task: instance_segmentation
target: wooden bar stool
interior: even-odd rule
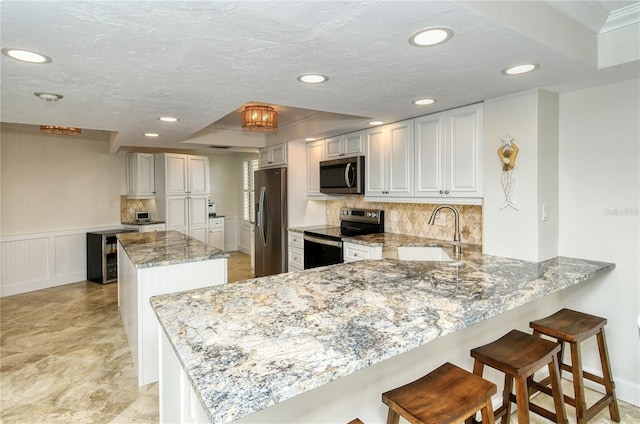
[[[475,359],[473,372],[478,376],[482,376],[485,364],[504,373],[505,377],[503,396],[503,404],[495,412],[495,418],[502,418],[502,424],[510,423],[511,402],[517,403],[518,421],[521,424],[529,423],[529,410],[560,424],[567,424],[566,413],[560,383],[560,376],[557,355],[561,348],[559,344],[517,330],[513,330],[494,342],[471,350],[471,356]],[[552,390],[555,408],[555,414],[531,402],[529,398],[528,379],[545,366],[548,366],[551,379]],[[515,397],[512,393],[514,378],[516,392]]]
[[[604,331],[607,319],[568,309],[563,309],[545,318],[531,322],[530,326],[534,331],[534,335],[546,335],[556,339],[562,347],[558,355],[558,360],[561,371],[565,370],[573,373],[573,382],[575,394],[574,398],[565,395],[564,399],[566,403],[576,408],[577,424],[584,424],[608,405],[610,417],[614,422],[620,422],[620,417],[610,365]],[[603,377],[583,371],[582,367],[580,343],[596,334]],[[587,408],[584,391],[584,378],[605,386],[605,395],[592,406]],[[538,382],[532,382],[532,388],[548,393],[548,379]],[[569,343],[571,354],[571,365],[563,363],[564,343]]]
[[[491,396],[497,392],[496,385],[462,369],[450,363],[446,363],[437,369],[415,381],[382,394],[382,400],[389,408],[387,420],[387,424],[398,424],[400,415],[412,424],[457,424],[474,415],[477,411],[481,411],[483,424],[494,424],[494,420],[491,402]]]

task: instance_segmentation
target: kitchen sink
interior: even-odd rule
[[[435,246],[424,246],[416,247],[402,246],[398,248],[398,257],[400,260],[413,261],[440,261],[449,262],[453,260],[451,258],[443,248]]]

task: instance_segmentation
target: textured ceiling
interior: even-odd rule
[[[545,2],[500,2],[398,1],[391,2],[299,1],[135,2],[5,1],[0,2],[2,48],[24,48],[50,55],[52,63],[39,65],[21,63],[1,56],[1,119],[2,123],[66,125],[109,132],[111,153],[121,148],[205,148],[209,145],[231,145],[241,150],[279,141],[334,135],[366,127],[370,118],[391,122],[459,106],[536,87],[560,91],[638,77],[638,60],[598,69],[597,34],[612,9],[633,6],[639,2],[574,2],[587,7],[588,13],[573,14],[568,6],[554,7]],[[280,129],[274,135],[250,134],[240,131],[239,110],[249,102],[269,103],[280,111]],[[407,41],[412,32],[431,26],[447,26],[455,32],[452,39],[438,47],[414,48]],[[536,72],[516,77],[503,76],[500,70],[509,65],[532,61],[541,64]],[[312,72],[329,76],[328,83],[304,86],[295,77]],[[59,102],[45,103],[32,93],[47,92],[65,95]],[[421,97],[437,98],[437,104],[419,108],[410,102]],[[175,124],[160,123],[156,117],[169,115],[181,119]],[[142,135],[146,132],[159,132],[160,138],[149,140]]]

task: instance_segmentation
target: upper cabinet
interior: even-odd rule
[[[155,194],[154,165],[154,155],[145,153],[128,153],[126,156],[126,170],[127,198],[140,199],[153,198]]]
[[[327,160],[342,157],[358,156],[364,154],[364,131],[358,131],[353,133],[347,134],[341,136],[329,138],[324,140],[325,146],[325,159]]]
[[[326,195],[320,192],[319,164],[325,157],[325,146],[326,148],[325,140],[319,140],[317,141],[306,143],[307,155],[307,196],[312,197],[326,197]]]
[[[156,182],[162,186],[162,192],[166,195],[195,194],[210,194],[209,160],[207,157],[168,153],[156,154],[156,167],[159,178],[162,177],[162,181]]]
[[[258,164],[259,168],[265,168],[287,166],[287,144],[285,143],[280,144],[259,149],[259,155]]]
[[[481,103],[460,108],[415,119],[415,197],[438,199],[467,198],[482,198],[482,145],[483,123],[483,107]]]
[[[401,197],[408,198],[413,195],[413,171],[414,163],[413,159],[414,125],[413,119],[392,124],[381,126],[365,131],[365,196],[382,198],[389,197]]]

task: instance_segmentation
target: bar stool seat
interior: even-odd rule
[[[576,408],[577,424],[584,424],[608,405],[611,419],[616,422],[620,422],[620,417],[611,370],[604,331],[607,319],[565,308],[545,318],[530,322],[534,335],[540,336],[544,334],[557,340],[561,345],[561,349],[558,355],[560,370],[572,372],[575,397],[564,396],[564,402]],[[597,376],[582,370],[580,342],[596,335],[603,377]],[[605,395],[589,408],[587,408],[584,391],[584,378],[605,386]],[[548,392],[548,379],[537,382],[532,382],[532,387],[537,391]],[[571,354],[571,365],[563,363],[564,343],[569,343]]]
[[[566,424],[566,413],[562,395],[557,359],[557,355],[560,350],[559,344],[517,330],[513,330],[494,342],[471,350],[471,356],[475,359],[473,372],[478,376],[482,376],[485,364],[505,374],[503,397],[503,403],[494,413],[496,419],[502,418],[502,424],[506,424],[510,422],[511,402],[517,403],[518,419],[519,424],[529,423],[529,410],[560,424]],[[528,379],[545,366],[549,367],[555,408],[555,414],[531,402],[529,398]],[[516,392],[515,397],[512,392],[515,379]]]
[[[457,424],[474,415],[477,411],[481,411],[483,424],[494,424],[491,402],[491,396],[497,392],[496,385],[450,363],[445,363],[437,369],[415,381],[382,394],[382,400],[389,408],[387,420],[387,424],[398,424],[400,415],[412,424]]]

